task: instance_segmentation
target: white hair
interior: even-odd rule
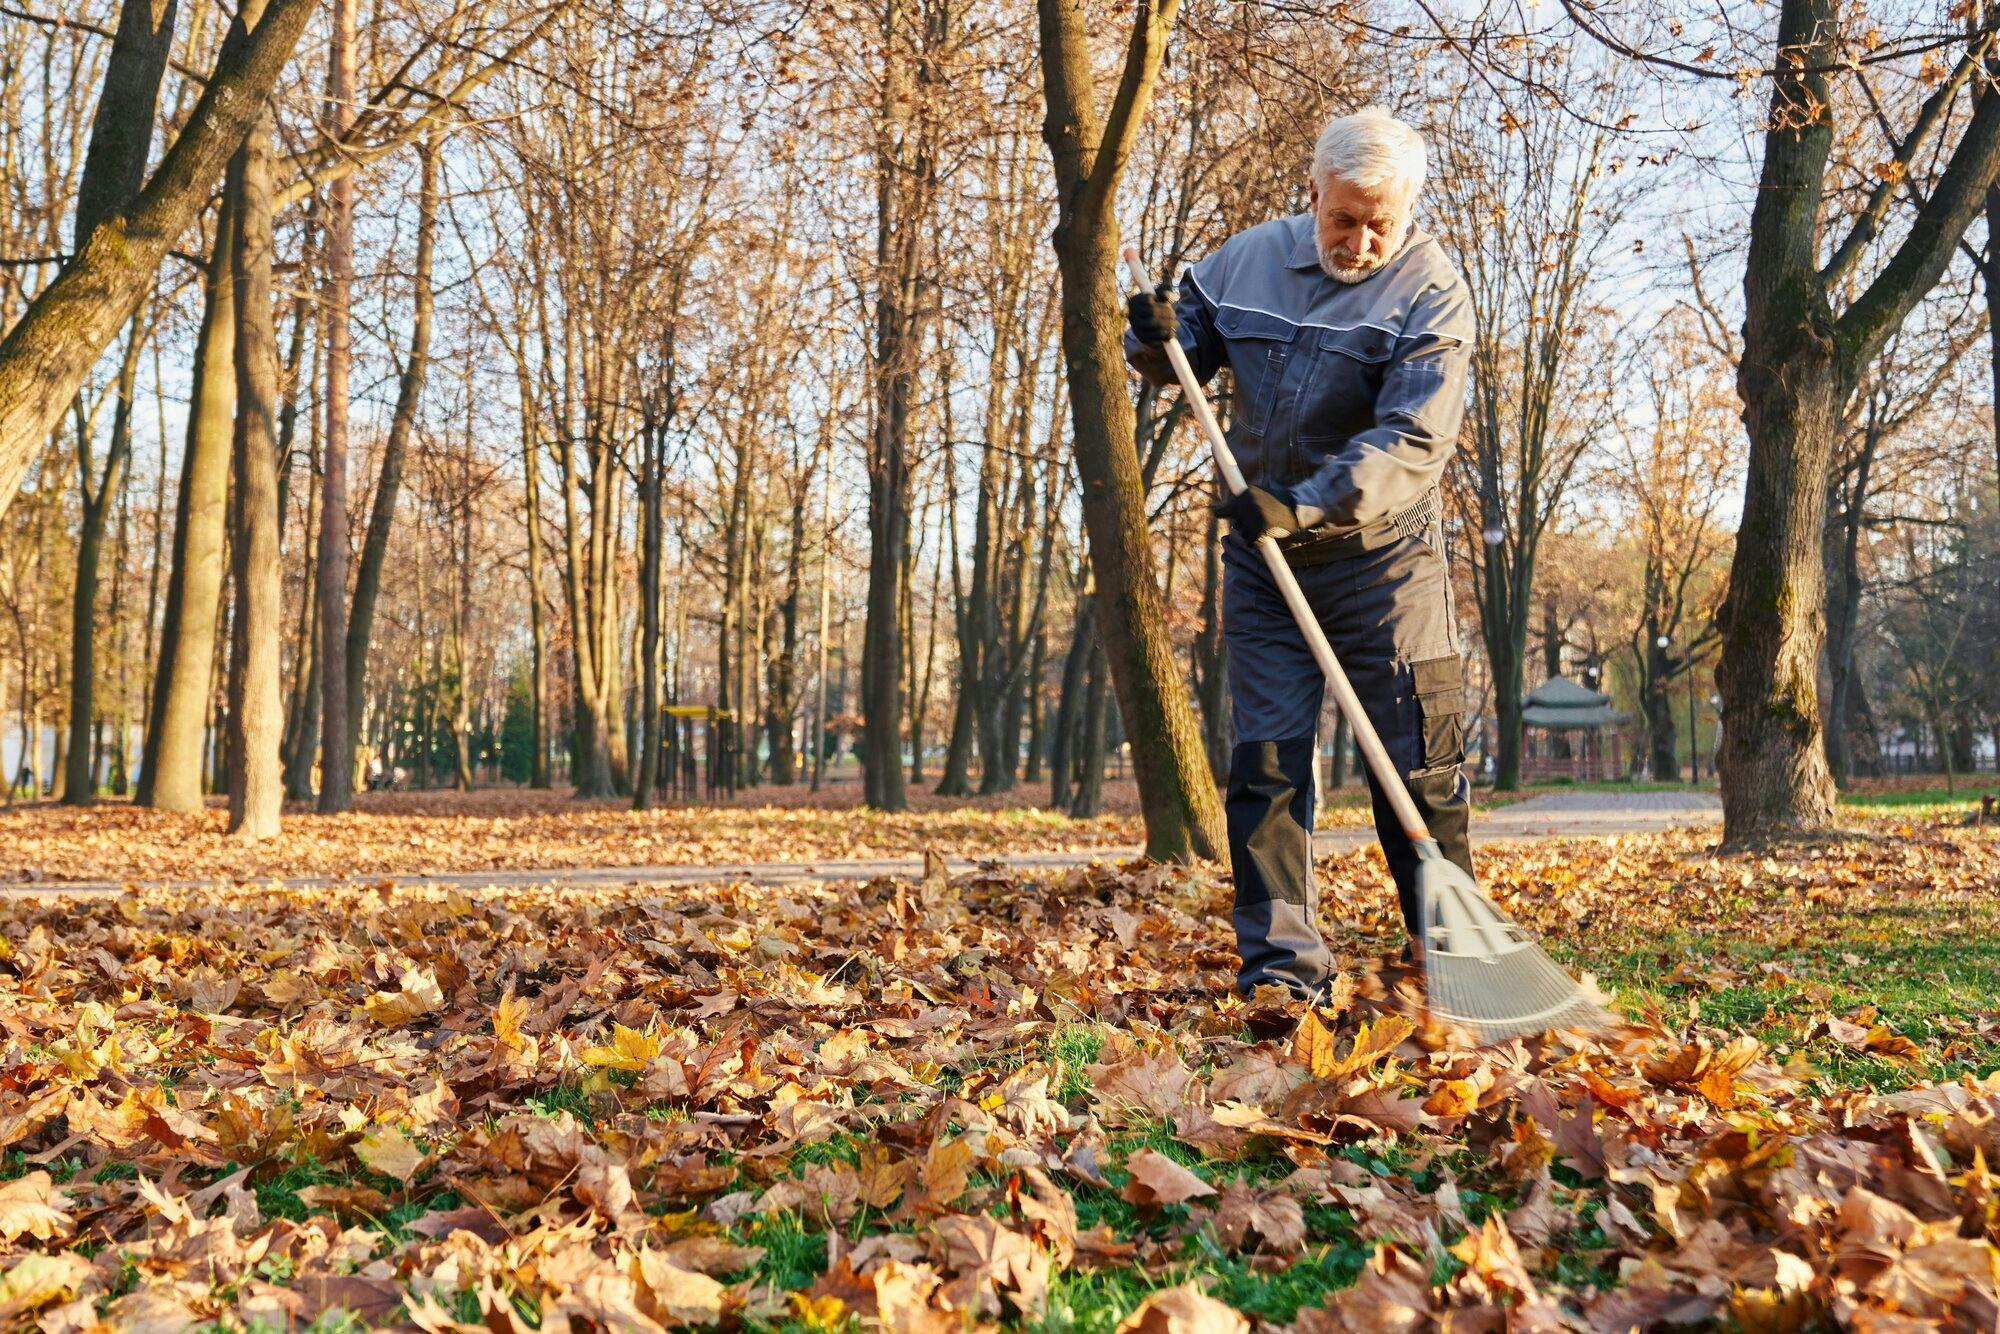
[[[1368,106],[1357,112],[1330,120],[1317,138],[1310,171],[1315,183],[1322,183],[1330,176],[1337,176],[1364,189],[1375,189],[1391,181],[1402,185],[1405,203],[1413,203],[1425,179],[1427,151],[1422,135],[1381,106]]]

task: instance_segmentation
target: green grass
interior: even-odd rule
[[[1692,998],[1703,1024],[1749,1032],[1771,1047],[1802,1053],[1829,1089],[1896,1089],[2000,1070],[2000,1043],[1977,1035],[1978,1019],[2000,1008],[2000,942],[1984,932],[1947,930],[1963,903],[1928,908],[1899,904],[1876,911],[1825,913],[1816,918],[1815,940],[1784,935],[1777,941],[1688,930],[1649,930],[1643,939],[1550,942],[1553,952],[1575,966],[1588,967],[1633,1010],[1649,995],[1670,1015],[1685,1014]],[[1923,1059],[1906,1062],[1854,1050],[1828,1037],[1806,1040],[1819,1015],[1846,1016],[1866,1006],[1876,1006],[1877,1020],[1920,1045]],[[1683,960],[1697,977],[1690,984],[1664,981]],[[1738,974],[1711,988],[1702,979],[1727,970]],[[1783,968],[1782,980],[1758,969],[1767,962]]]
[[[1943,816],[1961,816],[1977,811],[1982,793],[2000,792],[2000,782],[1991,772],[1962,776],[1954,790],[1940,786],[1880,792],[1841,792],[1838,798],[1839,806],[1853,814],[1910,820],[1928,820]]]

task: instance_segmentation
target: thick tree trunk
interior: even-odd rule
[[[1824,746],[1816,676],[1825,632],[1823,533],[1828,465],[1843,403],[1879,349],[1944,272],[2000,169],[2000,97],[1976,96],[1958,141],[1901,239],[1855,298],[1836,316],[1833,299],[1850,291],[1854,266],[1875,240],[1881,213],[1870,209],[1823,265],[1820,229],[1826,213],[1827,165],[1834,141],[1830,74],[1840,68],[1839,17],[1833,0],[1785,0],[1781,11],[1768,131],[1745,263],[1745,325],[1737,382],[1751,445],[1741,523],[1722,612],[1723,650],[1716,680],[1724,702],[1719,768],[1722,783],[1725,847],[1833,827],[1835,789]],[[1966,51],[1953,74],[1927,100],[1906,140],[1909,151],[1929,151],[1923,140],[1943,119],[1989,43]],[[1885,174],[1879,199],[1885,207],[1898,174]]]
[[[1774,78],[1773,115],[1753,217],[1745,280],[1746,318],[1738,384],[1751,444],[1742,517],[1720,621],[1724,645],[1717,676],[1724,718],[1719,759],[1727,844],[1738,844],[1773,834],[1825,828],[1834,822],[1834,786],[1826,761],[1815,689],[1824,627],[1822,536],[1826,473],[1841,402],[1833,312],[1817,280],[1818,226],[1825,165],[1832,138],[1824,72]],[[1816,72],[1832,49],[1832,8],[1822,0],[1786,4],[1778,33],[1782,67],[1787,50]]]
[[[321,771],[318,808],[323,814],[346,811],[352,804],[354,727],[351,713],[348,606],[348,447],[349,443],[354,199],[352,174],[343,174],[328,186],[324,213],[325,275],[325,421],[321,477],[321,499],[317,570],[321,691]],[[355,120],[356,0],[332,0],[332,29],[327,92],[328,136],[342,139]]]
[[[1098,115],[1084,8],[1079,0],[1038,0],[1047,109],[1043,135],[1054,157],[1060,213],[1053,239],[1061,277],[1062,335],[1083,511],[1097,586],[1099,631],[1132,752],[1150,856],[1160,860],[1221,856],[1224,846],[1222,809],[1166,627],[1146,518],[1139,461],[1132,447],[1134,416],[1125,381],[1115,270],[1118,242],[1113,196],[1153,82],[1178,0],[1141,0],[1136,9],[1134,35],[1109,117]]]
[[[167,251],[188,230],[290,54],[317,0],[249,0],[239,10],[188,123],[150,180],[129,205],[106,216],[0,343],[0,517],[10,506],[27,467],[111,338],[137,307]]]
[[[233,457],[236,478],[233,577],[235,592],[229,698],[229,831],[238,838],[255,841],[277,836],[283,797],[281,664],[282,610],[275,446],[279,405],[279,367],[271,298],[272,237],[269,122],[255,121],[230,169],[230,188],[237,198],[236,293],[237,411]]]
[[[225,194],[207,273],[207,298],[196,353],[185,451],[179,486],[172,564],[162,621],[161,644],[137,803],[163,810],[196,811],[202,808],[206,722],[210,705],[225,547],[235,402],[234,206]]]

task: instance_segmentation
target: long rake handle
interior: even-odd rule
[[[1395,766],[1382,744],[1346,674],[1304,596],[1276,538],[1266,534],[1256,545],[1351,729],[1367,765],[1390,804],[1405,834],[1414,842],[1431,838],[1428,829]],[[1232,495],[1242,493],[1248,486],[1177,338],[1163,344],[1190,408],[1205,435],[1215,463]],[[1128,273],[1141,291],[1151,291],[1154,287],[1134,246],[1122,250]]]

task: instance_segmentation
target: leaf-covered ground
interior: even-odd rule
[[[1232,996],[1225,882],[1208,869],[1101,868],[1027,880],[984,875],[778,889],[158,891],[75,903],[16,899],[0,908],[0,1319],[45,1330],[405,1326],[430,1330],[772,1328],[1245,1330],[1734,1327],[1992,1328],[1996,1306],[1995,1161],[2000,1155],[2000,952],[1990,928],[2000,889],[1991,833],[1880,827],[1873,836],[1765,857],[1715,857],[1692,835],[1489,850],[1484,871],[1502,901],[1613,990],[1634,1026],[1602,1041],[1551,1039],[1474,1052],[1425,1022],[1388,951],[1392,908],[1373,852],[1321,863],[1350,988],[1314,1016]]]
[[[841,782],[815,795],[806,786],[756,788],[722,804],[670,805],[635,813],[627,801],[579,801],[564,793],[518,789],[363,793],[350,813],[322,816],[302,802],[287,807],[283,839],[249,847],[225,836],[226,813],[218,802],[199,814],[160,812],[113,800],[82,809],[44,800],[0,809],[0,882],[249,879],[663,865],[702,865],[902,857],[921,847],[954,857],[1140,846],[1145,841],[1134,787],[1128,780],[1107,782],[1104,815],[1081,821],[1036,805],[1048,792],[1041,784],[996,797],[947,799],[915,791],[910,812],[890,815],[859,807],[859,783]],[[1363,790],[1335,790],[1321,806],[1322,826],[1372,824]]]

